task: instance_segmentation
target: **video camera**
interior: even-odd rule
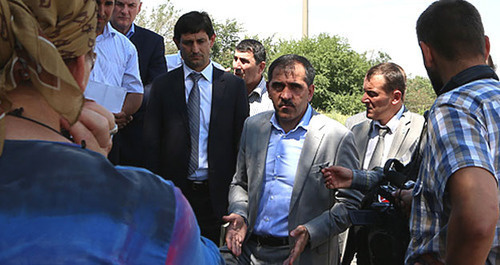
[[[380,264],[389,265],[398,265],[404,263],[404,255],[410,239],[408,223],[408,219],[404,212],[399,207],[393,194],[399,189],[409,189],[413,188],[418,171],[417,165],[410,163],[406,166],[396,159],[390,159],[385,164],[383,169],[384,179],[373,189],[366,194],[362,202],[360,210],[350,211],[349,213],[354,229],[353,235],[355,244],[354,248],[357,253],[357,264],[364,265],[376,265]],[[352,250],[345,256],[351,256],[351,260],[354,254]],[[379,200],[379,196],[383,197],[386,200]],[[377,170],[382,171],[379,167]]]

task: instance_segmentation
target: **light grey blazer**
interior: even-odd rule
[[[288,228],[290,232],[299,225],[306,225],[310,235],[310,242],[295,264],[329,264],[337,264],[339,257],[339,249],[337,235],[348,228],[351,224],[348,214],[348,209],[358,209],[362,196],[360,192],[353,190],[341,190],[335,191],[329,190],[325,187],[323,177],[320,171],[321,167],[327,165],[340,165],[350,168],[358,168],[358,161],[353,134],[341,124],[314,111],[312,116],[300,156],[290,203],[290,210],[288,220]],[[230,187],[229,198],[229,212],[239,214],[245,217],[249,223],[247,238],[252,233],[260,201],[265,170],[267,152],[271,130],[270,118],[275,111],[269,111],[247,118],[243,129],[237,163],[237,169]],[[294,239],[290,237],[290,246],[294,245]]]
[[[352,127],[362,122],[367,121],[371,121],[371,119],[367,118],[366,115],[366,111],[364,111],[356,114],[347,118],[345,122],[345,125],[347,129],[352,130]]]
[[[400,160],[403,164],[407,164],[411,160],[411,156],[418,143],[424,122],[423,116],[410,112],[406,108],[402,115],[399,125],[395,131],[395,135],[388,154],[387,159],[395,158]],[[365,156],[371,128],[373,127],[371,118],[354,125],[351,129],[354,135],[356,143],[361,167],[364,163]]]

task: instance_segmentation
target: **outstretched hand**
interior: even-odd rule
[[[222,218],[224,222],[229,222],[229,226],[228,226],[225,239],[228,249],[232,251],[235,256],[240,256],[241,252],[242,245],[246,235],[247,226],[242,216],[238,214],[232,213],[227,216],[223,216]]]
[[[350,169],[339,166],[330,166],[332,167],[325,168],[321,170],[325,179],[325,186],[329,189],[349,188],[351,186],[353,177],[353,173]]]
[[[283,265],[292,265],[298,258],[303,251],[309,240],[310,236],[308,231],[306,227],[302,225],[298,225],[294,230],[290,232],[290,236],[295,238],[295,244],[291,251],[290,256],[284,261]]]

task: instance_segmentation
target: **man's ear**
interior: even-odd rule
[[[403,99],[402,92],[400,90],[396,89],[391,93],[393,94],[393,98],[391,102],[394,106],[395,105],[402,101]]]
[[[429,45],[422,41],[419,42],[419,43],[422,53],[425,67],[432,67],[434,63],[434,59],[431,47]]]
[[[315,86],[316,85],[312,84],[308,87],[308,93],[309,91],[308,98],[308,102],[312,102],[310,101],[312,100],[315,88]]]
[[[216,35],[214,33],[210,38],[210,48],[212,48],[215,42]]]
[[[180,50],[180,44],[179,40],[178,40],[175,38],[173,38],[173,40],[178,50]]]
[[[485,61],[488,61],[489,56],[490,52],[490,44],[489,37],[485,35]]]
[[[264,71],[266,66],[266,62],[265,61],[261,61],[263,62],[259,63],[259,74],[262,75]]]
[[[143,2],[139,2],[138,9],[137,15],[141,10],[142,4],[142,3]]]

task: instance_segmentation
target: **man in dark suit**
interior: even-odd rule
[[[133,116],[133,118],[128,125],[119,131],[114,140],[114,146],[109,159],[115,164],[141,166],[143,165],[143,158],[142,137],[144,118],[149,97],[151,85],[154,79],[167,71],[164,54],[165,54],[164,38],[161,36],[147,29],[138,26],[133,23],[136,16],[140,11],[142,3],[138,0],[116,0],[115,8],[111,19],[111,23],[114,28],[129,38],[136,48],[138,53],[140,75],[144,86],[144,95],[141,107]]]
[[[225,215],[228,203],[228,195],[229,185],[234,174],[239,141],[244,121],[248,115],[249,111],[246,88],[242,79],[213,67],[209,57],[215,38],[213,27],[208,14],[194,11],[180,17],[174,28],[174,40],[180,51],[184,62],[183,66],[158,77],[153,84],[144,127],[144,142],[146,167],[165,178],[173,181],[184,192],[195,212],[203,235],[218,243],[220,231],[221,217]]]

